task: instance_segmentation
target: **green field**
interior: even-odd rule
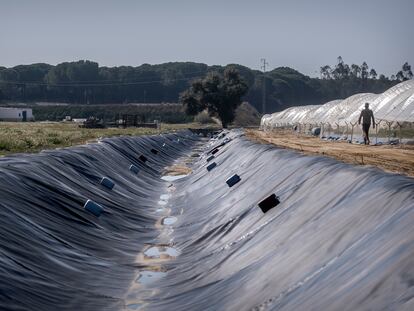
[[[125,135],[132,136],[148,135],[168,132],[191,128],[201,127],[199,123],[177,124],[161,124],[161,129],[143,128],[136,128],[132,127],[123,129],[119,128],[92,129],[82,128],[75,124],[71,123],[51,123],[31,122],[27,123],[11,122],[0,122],[0,156],[15,153],[28,153],[37,152],[44,149],[51,149],[71,146],[83,144],[94,141],[100,138],[107,137],[121,136]]]

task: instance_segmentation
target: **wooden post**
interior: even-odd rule
[[[399,140],[400,138],[399,143],[402,144],[402,124],[399,123],[401,122],[397,122],[397,124],[399,128]]]
[[[346,139],[348,142],[349,131],[348,133],[349,129],[348,123],[349,122],[345,121],[346,127]]]
[[[391,127],[393,122],[391,121],[392,122],[388,121],[385,121],[388,126],[388,143],[390,143],[391,133]]]
[[[331,136],[331,132],[332,128],[331,124],[329,122],[327,123],[328,125],[328,136]]]
[[[378,144],[378,129],[380,124],[382,120],[379,120],[379,122],[375,123],[376,128],[375,129],[376,134],[375,139],[375,144]]]
[[[351,126],[351,140],[350,138],[352,144],[353,139],[354,127],[356,126],[357,122],[354,123],[350,122]]]

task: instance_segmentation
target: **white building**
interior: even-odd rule
[[[24,122],[28,121],[32,121],[34,120],[31,108],[18,108],[0,107],[0,121],[20,121]]]

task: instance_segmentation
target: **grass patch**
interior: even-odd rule
[[[68,123],[50,123],[32,122],[24,123],[0,122],[0,157],[12,153],[24,153],[37,152],[41,150],[84,144],[102,138],[107,137],[124,136],[122,135],[134,136],[149,135],[174,131],[190,128],[195,128],[202,126],[196,123],[182,124],[162,124],[161,130],[146,128],[128,128],[124,129],[120,128],[92,129],[79,128],[76,124]]]

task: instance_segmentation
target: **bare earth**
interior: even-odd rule
[[[414,177],[414,146],[392,146],[388,145],[378,146],[367,146],[354,144],[350,144],[344,141],[325,141],[318,138],[300,134],[296,134],[289,130],[279,130],[266,132],[253,129],[246,129],[246,136],[250,139],[262,143],[270,143],[283,148],[287,148],[299,151],[305,154],[322,155],[331,157],[343,162],[360,165],[370,165],[375,166],[385,171],[402,174]]]
[[[177,176],[182,175],[186,175],[191,173],[191,168],[188,167],[184,165],[178,164],[176,164],[165,168],[163,172],[164,175]]]

